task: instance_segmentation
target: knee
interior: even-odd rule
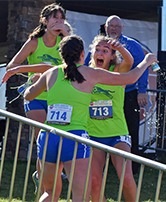
[[[92,189],[97,189],[101,187],[102,179],[102,177],[98,176],[92,176]]]

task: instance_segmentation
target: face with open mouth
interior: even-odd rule
[[[107,69],[108,70],[110,66],[110,60],[113,60],[114,56],[112,54],[112,50],[109,44],[105,41],[100,41],[95,47],[94,58],[95,66],[98,67],[105,69]]]

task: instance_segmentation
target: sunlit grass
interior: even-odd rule
[[[145,171],[143,176],[142,189],[141,188],[140,202],[150,202],[154,201],[157,182],[158,176],[158,171],[154,169],[147,167],[145,167]],[[27,162],[25,161],[18,161],[15,179],[15,182],[13,190],[12,198],[12,202],[21,202],[22,200],[24,181],[26,169]],[[4,166],[2,174],[2,178],[0,188],[0,202],[8,202],[9,200],[10,183],[12,175],[13,165],[13,161],[11,160],[5,160]],[[107,200],[107,202],[116,202],[118,197],[118,191],[119,181],[114,168],[111,163],[110,163],[105,191],[105,196]],[[36,200],[34,193],[35,188],[31,177],[32,173],[36,170],[36,162],[32,161],[30,169],[30,171],[27,190],[26,197],[26,201],[28,202],[32,202]],[[163,173],[162,182],[160,191],[159,202],[166,202],[166,173]],[[64,181],[63,179],[63,185],[61,195],[59,201],[61,202],[65,202],[66,200],[68,186],[68,182],[66,178]],[[139,175],[138,174],[134,176],[137,184]],[[124,201],[123,195],[121,201]]]

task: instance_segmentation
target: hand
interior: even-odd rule
[[[58,32],[62,33],[63,36],[68,36],[69,34],[68,30],[67,32],[67,26],[66,28],[65,24],[61,23],[54,23],[51,28],[51,30],[56,31],[60,31]]]
[[[65,26],[63,23],[55,23],[51,26],[51,30],[58,31],[64,30],[65,29],[66,31]]]
[[[155,56],[154,54],[150,53],[146,54],[146,55],[144,59],[145,61],[148,65],[149,66],[154,62],[158,63],[159,62]]]
[[[111,40],[107,43],[110,44],[111,49],[118,50],[122,47],[122,44],[118,41],[114,39],[112,40]]]
[[[31,80],[33,84],[40,78],[40,74],[35,74],[32,78]]]
[[[8,79],[15,74],[18,73],[18,68],[14,68],[7,70],[7,71],[3,77],[2,79],[2,83],[8,82],[7,81]]]
[[[139,93],[137,96],[137,100],[140,107],[144,107],[147,103],[147,94],[145,93]]]

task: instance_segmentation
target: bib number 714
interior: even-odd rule
[[[60,104],[53,104],[55,105],[50,105],[48,108],[47,119],[47,123],[50,124],[54,124],[65,125],[70,124],[71,119],[72,109],[73,107],[68,105]]]

